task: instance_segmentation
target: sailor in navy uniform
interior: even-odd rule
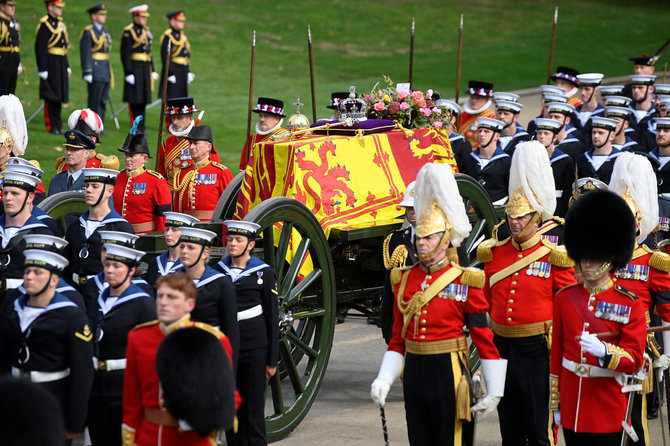
[[[3,199],[4,215],[0,216],[0,294],[4,294],[4,290],[17,288],[22,283],[25,242],[23,236],[30,233],[54,235],[46,224],[36,218],[32,213],[32,206],[35,189],[40,180],[34,176],[19,172],[6,171],[3,175]]]
[[[606,117],[616,120],[618,122],[612,146],[620,151],[637,152],[646,152],[647,150],[641,146],[638,142],[629,136],[628,137],[627,130],[633,113],[630,109],[616,106],[606,106]]]
[[[455,125],[462,110],[460,106],[455,102],[444,99],[438,99],[435,104],[435,106],[451,114],[450,123],[451,121],[449,140],[459,171],[462,171],[463,161],[469,156],[472,151],[472,147],[469,141],[462,135],[456,132]]]
[[[503,205],[507,200],[508,186],[511,157],[496,145],[504,123],[496,119],[488,118],[479,118],[478,135],[479,147],[465,159],[461,172],[471,176],[484,187],[494,205]]]
[[[197,289],[197,297],[195,307],[191,312],[191,320],[208,324],[223,332],[229,338],[233,351],[234,364],[237,364],[240,341],[238,325],[237,307],[235,299],[235,290],[230,280],[220,272],[207,265],[209,257],[209,248],[216,236],[215,232],[199,228],[187,226],[182,226],[180,240],[180,258],[187,276],[193,280]]]
[[[604,75],[600,73],[585,73],[577,76],[579,83],[579,89],[582,101],[582,104],[575,106],[577,119],[573,124],[579,129],[583,128],[592,117],[604,116],[604,108],[601,104],[597,102],[598,97],[599,87]]]
[[[110,243],[103,245],[107,255],[103,261],[106,286],[96,299],[88,302],[88,316],[94,337],[93,342],[93,362],[95,374],[88,410],[88,426],[93,446],[119,446],[122,442],[122,408],[124,371],[126,363],[126,348],[128,332],[137,325],[157,319],[155,302],[152,295],[131,282],[136,271],[137,265],[145,253],[123,245]]]
[[[109,198],[113,193],[118,172],[110,169],[92,168],[84,168],[84,181],[85,199],[89,209],[80,216],[77,223],[70,225],[65,236],[69,243],[65,250],[65,256],[72,260],[64,276],[76,287],[80,287],[103,270],[101,259],[101,249],[102,245],[99,230],[106,230],[133,233],[133,229],[131,225],[109,206]]]
[[[496,118],[504,123],[498,143],[498,146],[504,151],[510,155],[512,155],[517,144],[531,139],[528,133],[518,122],[520,112],[524,105],[517,102],[502,100],[496,102]]]
[[[658,161],[660,165],[658,171],[659,183],[658,190],[659,194],[663,196],[667,195],[670,199],[670,117],[659,117],[655,118],[656,126],[656,147],[649,153],[650,157]],[[670,217],[670,215],[661,215],[665,217]]]
[[[591,119],[593,128],[592,133],[593,147],[577,159],[577,174],[579,178],[586,177],[593,177],[608,184],[612,173],[614,163],[616,159],[622,152],[612,146],[612,142],[614,138],[617,125],[617,121],[613,119],[602,117],[595,117]]]
[[[541,113],[535,118],[548,118],[548,113],[547,104],[554,102],[568,103],[568,96],[565,95],[565,89],[552,85],[540,85],[541,95]],[[534,120],[530,120],[527,125],[527,131],[531,136],[535,135],[536,128]]]
[[[648,151],[654,147],[655,131],[653,118],[657,115],[654,102],[653,95],[655,91],[654,85],[656,77],[655,75],[630,75],[633,102],[630,106],[635,118],[634,127],[636,131],[637,141]]]
[[[560,217],[564,217],[569,205],[569,200],[571,195],[575,172],[575,162],[570,156],[563,152],[555,146],[556,134],[561,130],[562,126],[560,122],[551,119],[537,118],[535,120],[537,131],[537,141],[543,145],[547,151],[554,178],[556,198],[556,208],[553,215]]]
[[[101,261],[103,264],[107,254],[105,244],[116,244],[128,247],[134,249],[137,240],[139,236],[125,232],[100,230],[99,233],[102,246],[101,253]],[[88,307],[96,302],[98,297],[109,285],[106,280],[103,271],[93,277],[80,287],[80,291],[86,302]],[[142,278],[133,276],[131,280],[132,284],[138,287],[143,291],[153,297],[155,295],[153,286],[148,283]]]
[[[71,444],[71,440],[84,430],[87,404],[93,379],[92,356],[92,333],[88,325],[85,312],[63,295],[56,291],[60,276],[68,261],[64,256],[48,251],[31,249],[25,251],[24,285],[27,293],[18,297],[3,316],[0,324],[3,341],[0,345],[0,371],[30,380],[42,386],[59,401],[65,423],[65,432],[64,444]]]
[[[236,434],[228,434],[228,445],[267,445],[264,414],[266,380],[275,375],[279,353],[279,331],[277,286],[274,272],[270,266],[251,254],[255,246],[256,235],[260,225],[250,222],[228,220],[224,222],[227,229],[227,244],[229,255],[219,262],[216,267],[226,275],[234,285],[237,304],[237,316],[240,332],[240,353],[237,372],[237,387],[243,401],[238,410],[239,427]]]
[[[168,250],[155,258],[149,263],[147,271],[144,277],[149,284],[153,286],[158,278],[184,269],[180,259],[179,241],[181,234],[181,227],[186,226],[194,226],[201,221],[191,215],[174,212],[164,212],[164,216],[166,217],[164,237]]]

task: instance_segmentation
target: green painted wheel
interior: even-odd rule
[[[274,268],[277,277],[279,308],[280,338],[280,371],[270,380],[266,401],[266,418],[267,436],[272,441],[284,438],[295,428],[306,415],[316,397],[325,373],[333,341],[336,291],[333,265],[329,246],[319,222],[304,205],[295,200],[283,197],[276,197],[265,201],[254,208],[244,219],[261,225],[262,239],[258,239],[255,253]],[[313,265],[310,271],[300,271],[305,259]],[[292,245],[293,259],[289,262],[285,261]],[[304,278],[298,282],[299,274],[304,274]]]
[[[213,215],[213,219],[226,220],[232,218],[235,211],[238,197],[241,186],[244,179],[245,173],[244,171],[238,173],[228,185],[219,199],[215,208]]]
[[[463,174],[455,174],[459,192],[463,199],[465,207],[473,229],[465,242],[465,248],[469,258],[471,259],[470,266],[475,266],[479,265],[475,255],[477,246],[486,239],[490,238],[494,227],[498,221],[497,215],[486,190],[476,181],[470,176]]]
[[[67,230],[67,224],[65,218],[68,215],[80,216],[88,209],[83,192],[69,191],[65,191],[50,196],[38,204],[39,208],[58,222],[64,235]]]

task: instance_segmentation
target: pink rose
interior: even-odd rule
[[[397,93],[397,96],[398,100],[402,100],[408,96],[408,93],[405,91],[401,91]]]
[[[433,107],[432,110],[432,112],[439,116],[440,115],[441,115],[442,110],[437,107]]]
[[[425,100],[421,99],[418,103],[419,107],[425,108],[426,106],[427,105]]]
[[[424,98],[423,93],[420,91],[415,91],[411,93],[412,98],[417,102],[422,101]]]
[[[400,109],[402,110],[406,110],[410,108],[410,104],[406,103],[407,102],[402,102],[400,105]]]
[[[440,121],[436,121],[433,123],[433,127],[437,129],[442,128],[442,122]]]
[[[387,108],[386,107],[383,101],[379,101],[374,105],[374,109],[377,111],[383,111]]]
[[[421,107],[420,112],[424,114],[423,115],[427,117],[431,115],[432,112],[431,111],[429,108],[422,108]]]

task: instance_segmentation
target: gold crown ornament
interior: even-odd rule
[[[14,140],[12,135],[6,125],[6,121],[4,121],[2,127],[0,127],[0,149],[7,149],[12,150],[14,146]]]
[[[509,217],[514,218],[518,218],[528,214],[536,211],[531,204],[525,194],[523,188],[519,188],[513,193],[505,207],[505,212]]]
[[[641,211],[632,196],[629,189],[626,189],[626,192],[622,196],[622,197],[631,210],[635,219],[636,224],[640,224],[642,217]]]

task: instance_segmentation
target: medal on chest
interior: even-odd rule
[[[594,315],[598,318],[611,321],[627,324],[629,321],[631,311],[631,307],[623,305],[604,302],[598,302],[596,308]]]
[[[615,277],[623,279],[635,280],[644,281],[648,281],[649,275],[649,267],[646,265],[642,265],[628,264],[623,268],[619,269],[615,271]]]
[[[187,160],[185,161],[190,161],[191,159],[190,150],[189,148],[186,148],[182,149],[180,158],[182,161]]]
[[[132,194],[137,195],[145,194],[146,190],[147,183],[134,183],[133,186]]]
[[[263,278],[262,280],[263,273],[264,272],[261,271],[257,272],[257,278],[258,276],[257,283],[258,285],[262,285],[263,283]]]
[[[547,262],[542,262],[536,261],[531,263],[525,273],[529,276],[533,276],[543,278],[550,278],[551,264]]]
[[[660,229],[658,230],[666,232],[670,231],[670,218],[663,217],[659,217],[659,221]]]
[[[216,184],[217,174],[198,174],[196,177],[196,185],[207,185]]]
[[[454,284],[450,284],[440,292],[439,297],[442,299],[454,300],[458,302],[465,302],[467,299],[468,286],[460,284]]]
[[[542,234],[544,235],[540,235],[540,239],[549,241],[550,242],[555,245],[558,245],[558,236],[554,235],[546,235]]]

